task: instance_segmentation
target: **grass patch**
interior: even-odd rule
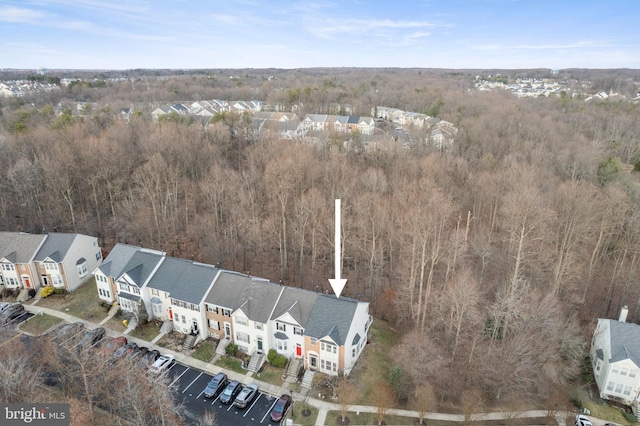
[[[225,355],[218,360],[215,364],[223,368],[242,374],[247,373],[242,367],[242,363],[239,359]]]
[[[621,425],[625,425],[632,424],[624,415],[623,411],[618,407],[610,405],[607,401],[600,399],[592,400],[586,391],[581,390],[578,396],[583,406],[589,410],[590,412],[589,416],[591,416]]]
[[[283,382],[282,380],[283,368],[276,368],[266,363],[265,363],[262,370],[255,375],[259,380],[278,386],[282,386]]]
[[[27,320],[25,323],[20,324],[19,328],[21,331],[35,335],[41,335],[50,328],[58,324],[64,320],[60,318],[45,314],[41,315],[35,315]]]
[[[307,426],[314,426],[318,413],[318,408],[312,406],[302,401],[294,401],[293,405],[288,417],[292,419],[294,424],[298,425]],[[303,414],[308,414],[306,416]]]
[[[215,354],[215,349],[217,345],[213,342],[209,341],[204,341],[199,343],[196,349],[191,356],[196,359],[206,362],[210,362],[213,358]]]
[[[104,307],[100,305],[101,300],[98,298],[96,286],[94,277],[92,277],[72,292],[66,295],[53,295],[39,301],[37,305],[58,310],[85,320],[95,322],[99,322],[106,317],[108,312]]]
[[[389,326],[385,321],[378,319],[374,319],[370,329],[370,337],[371,343],[367,345],[359,359],[354,369],[349,376],[349,380],[357,389],[358,400],[356,404],[363,405],[373,405],[372,396],[375,391],[374,386],[375,382],[382,378],[388,378],[392,364],[392,360],[390,354],[391,350],[397,342],[400,334]]]
[[[142,339],[149,342],[153,340],[160,332],[158,327],[155,322],[147,322],[147,323],[139,325],[133,330],[129,334],[130,336]]]

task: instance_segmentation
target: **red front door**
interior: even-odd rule
[[[302,351],[301,346],[300,344],[296,344],[296,355],[297,357],[301,357],[302,355]]]
[[[171,320],[173,319],[172,310],[173,309],[169,308],[169,316]]]

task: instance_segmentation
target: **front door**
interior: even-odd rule
[[[263,353],[263,342],[262,337],[257,337],[257,351],[259,354]]]
[[[311,355],[310,353],[309,358],[309,368],[313,370],[316,370],[317,368],[317,356],[315,355]]]
[[[27,275],[23,275],[22,278],[23,283],[26,288],[31,288],[31,286],[30,277]]]
[[[300,343],[296,344],[296,357],[302,357],[302,349]]]
[[[224,323],[224,325],[225,337],[227,338],[231,337],[231,331],[230,324],[228,323]]]
[[[40,277],[42,278],[42,282],[44,286],[48,286],[49,285],[48,280],[48,279],[47,275],[44,274]]]
[[[199,330],[198,323],[196,320],[193,320],[192,323],[192,334],[198,334]]]

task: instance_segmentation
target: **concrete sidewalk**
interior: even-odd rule
[[[232,380],[237,380],[244,384],[255,383],[264,392],[277,397],[285,393],[290,393],[287,382],[282,386],[278,386],[255,379],[252,375],[242,374],[224,369],[211,363],[198,360],[182,353],[171,350],[132,336],[127,336],[128,340],[134,342],[140,346],[144,346],[174,355],[176,361],[213,375],[222,371]],[[497,420],[519,418],[545,418],[549,413],[543,410],[522,411],[515,415],[511,412],[476,413],[472,415],[472,420]],[[303,400],[319,410],[315,425],[322,426],[326,423],[326,418],[329,411],[339,411],[338,404],[308,397],[298,398],[293,397],[295,402]],[[27,311],[37,314],[41,312],[53,316],[58,317],[70,323],[81,321],[87,329],[93,329],[102,325],[95,324],[56,310],[35,305],[28,305],[23,305]],[[464,422],[464,414],[426,413],[425,418],[429,420],[441,420],[459,422]],[[386,414],[417,418],[419,414],[415,411],[390,408],[386,410]],[[376,413],[378,408],[371,406],[352,405],[348,411],[357,412]],[[576,415],[568,412],[556,412],[555,416],[559,425],[564,425],[564,418]],[[106,335],[110,337],[118,337],[122,334],[106,327]],[[594,426],[603,426],[606,421],[590,417]],[[106,323],[108,317],[99,324]]]

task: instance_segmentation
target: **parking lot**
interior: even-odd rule
[[[247,408],[240,409],[231,404],[227,405],[220,402],[220,394],[213,399],[204,398],[204,390],[213,376],[194,368],[176,362],[163,374],[167,376],[167,381],[156,379],[159,384],[170,386],[175,389],[177,396],[184,405],[188,419],[194,421],[203,417],[207,411],[214,411],[217,424],[226,425],[261,425],[265,426],[278,424],[270,420],[269,413],[278,398],[272,395],[260,392]],[[72,333],[60,336],[58,331],[68,324],[63,322],[50,333],[52,340],[60,345],[70,341],[77,342],[87,329],[80,329]],[[111,339],[107,337],[95,343],[95,347],[102,346]]]
[[[215,412],[217,424],[228,425],[276,425],[269,419],[269,413],[276,401],[276,397],[261,392],[246,409],[239,409],[232,404],[227,405],[220,402],[220,394],[214,399],[208,399],[204,397],[203,393],[206,386],[213,376],[193,368],[175,362],[167,373],[170,379],[170,385],[176,388],[178,396],[181,397],[190,419],[202,418],[207,410]]]

